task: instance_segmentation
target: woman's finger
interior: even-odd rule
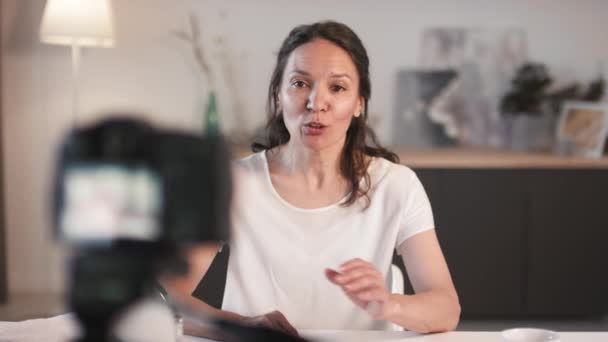
[[[382,275],[378,271],[373,268],[363,267],[354,268],[349,270],[334,277],[335,282],[341,285],[345,285],[354,281],[361,278],[366,277],[382,280]]]
[[[339,271],[342,273],[349,270],[349,269],[357,267],[375,267],[370,263],[360,258],[356,258],[349,260],[344,263],[339,267]]]
[[[388,296],[388,292],[384,288],[376,287],[371,287],[352,293],[353,297],[358,298],[356,299],[363,302],[378,301],[383,302],[387,300]]]
[[[336,277],[341,274],[340,273],[332,269],[326,268],[325,271],[326,278],[331,282],[335,284],[339,285],[336,280]]]
[[[345,293],[350,300],[358,306],[365,309],[368,304],[368,302],[359,300],[354,294],[351,294],[347,292],[345,292]]]
[[[278,327],[278,329],[286,332],[295,336],[299,335],[296,329],[292,326],[284,315],[279,311],[273,311],[270,315],[271,319]]]
[[[345,291],[351,293],[356,293],[362,290],[366,289],[370,289],[370,288],[383,286],[383,282],[376,278],[372,276],[363,276],[352,280],[342,285]]]

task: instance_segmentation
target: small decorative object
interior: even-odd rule
[[[552,81],[547,69],[543,64],[537,63],[526,63],[519,68],[512,82],[512,88],[503,98],[500,105],[502,113],[509,113],[513,115],[519,115],[523,114],[534,115],[540,115],[543,111],[542,106],[546,96],[546,90],[551,85]]]
[[[601,63],[599,67],[599,72],[597,76],[589,85],[586,89],[582,90],[580,85],[575,83],[547,94],[546,98],[551,112],[557,114],[561,113],[562,108],[562,104],[566,101],[578,100],[588,102],[598,102],[602,100],[605,90],[605,81]]]
[[[218,113],[217,102],[215,92],[210,91],[208,99],[204,118],[205,122],[205,131],[206,135],[216,135],[220,134]]]
[[[589,158],[598,158],[602,155],[608,129],[608,104],[604,103],[597,103],[570,101],[565,103],[559,121],[556,134],[557,138],[557,150],[560,154],[581,156]]]
[[[597,78],[593,80],[585,90],[581,91],[581,85],[574,83],[567,85],[563,88],[550,90],[553,80],[548,70],[543,64],[534,62],[527,62],[519,68],[512,82],[512,87],[510,91],[505,94],[501,101],[501,112],[505,115],[519,115],[523,114],[533,116],[537,116],[545,112],[557,114],[561,113],[562,105],[565,101],[573,101],[598,102],[603,98],[605,90],[605,82],[601,65]]]
[[[397,145],[442,146],[454,145],[457,141],[459,131],[453,123],[445,123],[446,120],[455,120],[452,115],[442,115],[441,110],[435,108],[436,100],[457,77],[457,72],[452,69],[444,69],[424,70],[416,69],[414,70],[400,70],[397,75],[397,90],[399,95],[396,100],[396,115],[392,126],[393,144]]]
[[[604,96],[606,84],[604,76],[603,63],[599,63],[599,70],[598,75],[596,79],[592,81],[588,88],[581,98],[583,101],[587,101],[596,102],[601,100]]]
[[[572,101],[596,102],[602,100],[605,84],[602,72],[583,90],[582,86],[576,83],[570,84],[558,89],[551,89],[553,80],[547,68],[542,63],[527,62],[519,68],[512,82],[512,88],[503,97],[500,104],[501,111],[510,124],[511,148],[518,150],[550,150],[554,144],[556,139],[554,135],[557,115],[563,112],[564,103]]]
[[[527,60],[526,33],[524,29],[516,28],[505,28],[431,27],[422,31],[421,44],[420,67],[427,71],[434,70],[454,70],[456,75],[429,104],[427,115],[434,127],[445,130],[440,135],[447,138],[448,143],[456,142],[463,145],[496,147],[505,145],[507,139],[504,126],[505,118],[500,114],[499,103],[502,96],[508,90],[510,81],[515,71]]]
[[[523,64],[517,71],[511,83],[512,87],[504,96],[500,103],[500,110],[505,118],[508,127],[509,147],[514,150],[521,151],[546,151],[551,149],[554,138],[555,116],[548,113],[547,91],[553,80],[544,64],[528,62]]]
[[[203,48],[200,29],[196,15],[190,15],[189,20],[189,32],[179,31],[172,32],[177,38],[186,42],[190,45],[194,58],[197,67],[203,80],[207,82],[208,90],[205,104],[201,104],[205,109],[203,119],[203,131],[205,135],[216,135],[220,133],[216,93],[216,88],[214,76],[208,62]]]
[[[197,112],[203,115],[201,122],[203,133],[207,135],[224,133],[232,143],[239,144],[250,141],[251,133],[248,129],[248,123],[247,106],[240,86],[244,81],[245,72],[241,72],[248,54],[243,50],[235,50],[228,35],[222,33],[210,34],[203,38],[199,17],[192,13],[189,17],[189,25],[187,29],[170,32],[180,40],[188,44],[194,58],[196,71],[195,75],[207,91],[200,91],[203,95],[198,99]],[[220,20],[218,26],[226,28],[228,24],[228,11],[220,11],[218,15]],[[222,116],[220,124],[220,108]]]

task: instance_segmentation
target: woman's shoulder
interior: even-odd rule
[[[232,162],[234,168],[240,171],[261,171],[264,169],[266,161],[265,158],[265,150],[260,152],[256,152],[244,157],[237,159]]]
[[[384,158],[378,157],[373,157],[369,166],[369,173],[373,184],[374,183],[387,182],[392,185],[407,184],[417,180],[417,177],[415,171],[403,164],[392,162]]]
[[[266,169],[264,152],[258,152],[232,161],[232,172],[233,186],[235,190],[235,198],[239,198],[242,196],[249,196],[254,188],[259,188],[264,182],[266,178],[265,175],[265,167]]]
[[[258,152],[232,161],[232,174],[235,184],[242,187],[248,184],[253,184],[263,180],[266,173],[266,164],[264,152]]]
[[[397,199],[397,203],[411,203],[411,200],[418,198],[425,192],[423,185],[416,174],[414,170],[405,165],[389,161],[383,158],[374,158],[370,167],[371,188],[375,196],[387,197],[388,198]]]

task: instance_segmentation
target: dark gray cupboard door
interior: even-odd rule
[[[528,312],[534,314],[571,315],[598,315],[606,312],[608,301],[608,170],[554,170],[538,171],[530,174],[530,208],[528,294]]]
[[[418,169],[417,173],[425,186],[433,208],[438,236],[460,298],[463,316],[511,315],[521,313],[523,308],[523,294],[526,284],[523,275],[525,264],[524,218],[523,213],[524,200],[521,182],[521,170],[456,169],[434,170]]]

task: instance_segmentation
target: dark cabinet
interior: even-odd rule
[[[499,307],[506,313],[516,313],[522,310],[521,298],[523,253],[522,235],[523,218],[521,214],[522,196],[518,186],[513,183],[515,176],[501,171],[490,171],[479,173],[462,170],[444,170],[434,174],[439,177],[438,187],[427,190],[434,211],[438,236],[453,275],[454,282],[458,289],[462,302],[466,304],[466,312],[475,315],[491,314],[495,307]],[[429,175],[424,172],[418,172],[421,179],[424,183]],[[497,177],[504,180],[497,183]],[[485,291],[486,288],[494,291]]]
[[[528,238],[530,242],[528,273],[527,311],[532,314],[540,314],[553,313],[561,315],[598,315],[604,313],[608,303],[608,172],[604,170],[562,170],[550,172],[532,171],[529,176],[529,225]]]
[[[424,185],[433,206],[438,236],[460,297],[464,316],[472,317],[537,315],[552,316],[594,315],[605,313],[608,302],[608,182],[608,170],[471,169],[416,169],[417,173]]]

